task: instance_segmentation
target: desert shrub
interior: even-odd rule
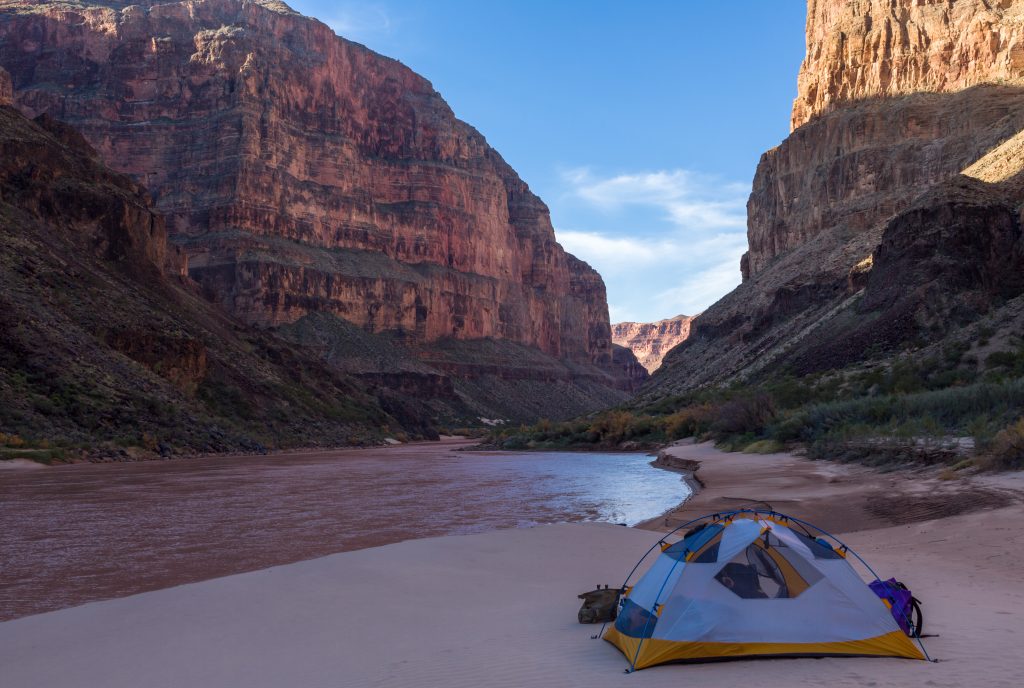
[[[766,428],[776,417],[775,407],[772,399],[768,394],[761,393],[755,395],[735,398],[725,402],[717,408],[716,416],[711,425],[711,430],[717,439],[723,440],[731,436],[758,435],[764,432]]]
[[[708,403],[685,407],[664,418],[663,423],[664,432],[667,437],[674,440],[698,435],[708,430],[715,415],[715,409]]]
[[[997,433],[989,445],[988,459],[986,467],[999,470],[1004,470],[1024,468],[1024,416]]]
[[[23,438],[16,434],[10,434],[0,433],[0,444],[9,447],[22,447],[25,443]]]
[[[1005,369],[1012,374],[1024,374],[1024,350],[1016,351],[997,351],[988,355],[985,362],[986,369]]]
[[[785,447],[777,441],[770,439],[756,441],[747,445],[741,450],[745,453],[762,454],[770,454],[784,451]]]

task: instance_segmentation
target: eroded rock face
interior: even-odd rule
[[[48,113],[79,128],[109,164],[144,183],[167,218],[171,237],[190,254],[189,274],[226,310],[256,325],[280,325],[312,312],[332,313],[373,332],[398,331],[413,341],[430,342],[446,337],[508,339],[572,361],[610,366],[611,345],[603,281],[589,266],[564,252],[555,239],[546,207],[474,129],[457,119],[429,82],[397,62],[336,36],[327,26],[297,14],[280,3],[240,0],[164,2],[89,2],[78,6],[0,1],[0,62],[13,73],[18,107],[30,114]]]
[[[11,105],[13,100],[13,92],[12,81],[9,73],[0,66],[0,105]]]
[[[630,348],[617,344],[613,344],[613,364],[620,373],[624,382],[622,388],[632,392],[638,389],[650,376],[648,369],[640,362],[636,355]]]
[[[798,76],[798,95],[793,105],[791,137],[761,157],[748,206],[748,252],[741,265],[745,280],[763,270],[769,261],[820,232],[841,225],[852,232],[866,232],[906,208],[916,195],[964,170],[993,146],[1020,130],[1021,90],[1024,85],[1024,3],[1007,0],[992,2],[985,0],[808,0],[807,53]]]
[[[807,18],[807,53],[798,78],[798,96],[794,102],[791,124],[794,130],[818,115],[857,100],[921,92],[952,93],[983,83],[1019,83],[1024,76],[1024,3],[1013,0],[809,0]]]
[[[632,350],[643,367],[652,373],[659,368],[666,353],[688,337],[693,316],[680,315],[675,317],[651,323],[623,322],[612,325],[612,338],[614,343]]]
[[[175,249],[168,245],[163,218],[152,207],[151,200],[132,179],[108,169],[79,133],[45,115],[29,120],[9,106],[0,110],[0,432],[92,449],[65,453],[68,459],[120,460],[195,451],[257,451],[268,445],[339,444],[365,437],[378,437],[386,425],[430,436],[384,411],[381,402],[357,389],[355,380],[323,364],[315,352],[276,341],[267,334],[248,330],[200,297],[173,259]],[[130,451],[105,449],[101,445],[112,442],[133,447]]]
[[[762,272],[774,258],[803,244],[823,232],[851,236],[879,229],[882,223],[903,210],[920,194],[966,169],[993,148],[1024,129],[1024,87],[985,85],[950,94],[924,93],[852,103],[818,117],[793,132],[783,143],[764,154],[758,166],[748,204],[748,251],[741,265],[745,281]],[[870,249],[853,259],[855,263],[869,254]]]
[[[1024,194],[1024,84],[1021,79],[1022,2],[895,0],[809,0],[808,51],[793,112],[794,132],[780,145],[761,156],[748,205],[748,252],[742,260],[744,283],[694,320],[689,338],[666,357],[660,373],[648,384],[647,395],[677,393],[703,384],[750,380],[781,373],[802,374],[847,366],[938,341],[1024,291],[1017,273],[1024,265],[1019,220]]]

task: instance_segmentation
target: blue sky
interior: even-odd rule
[[[745,204],[759,155],[785,138],[804,44],[805,0],[646,0],[641,2],[522,0],[512,2],[384,0],[380,2],[290,0],[289,5],[332,26],[337,33],[401,61],[431,81],[459,117],[476,127],[550,207],[557,238],[569,251],[592,264],[606,280],[611,319],[649,321],[702,310],[740,283],[739,258],[745,248]]]

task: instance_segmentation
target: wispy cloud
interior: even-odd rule
[[[359,42],[367,42],[389,35],[395,30],[397,21],[389,9],[382,4],[341,2],[334,5],[328,10],[322,9],[315,13],[317,17],[329,26],[339,35],[345,38]]]
[[[612,321],[624,319],[649,321],[685,313],[699,313],[734,288],[740,282],[739,259],[746,247],[745,224],[745,201],[750,188],[684,169],[623,174],[601,178],[585,167],[564,173],[568,196],[579,199],[590,208],[592,221],[603,227],[619,225],[614,229],[558,229],[557,238],[570,252],[592,264],[606,278]]]
[[[563,177],[570,185],[574,194],[598,208],[617,210],[630,206],[653,206],[663,210],[668,220],[682,227],[709,229],[744,227],[745,223],[744,204],[750,188],[734,183],[725,183],[715,177],[684,170],[660,171],[618,175],[608,178],[598,178],[587,168],[578,168],[564,173]]]

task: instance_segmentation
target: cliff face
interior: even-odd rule
[[[10,74],[0,66],[0,105],[11,105],[13,100],[13,89]]]
[[[623,322],[612,325],[612,339],[615,344],[632,350],[641,364],[651,374],[660,367],[665,354],[689,336],[692,316],[679,315],[675,317],[651,323]]]
[[[565,253],[554,238],[547,209],[476,130],[458,120],[428,82],[399,63],[336,36],[327,26],[293,12],[281,3],[241,0],[150,2],[33,3],[0,1],[0,61],[13,75],[17,105],[29,115],[47,113],[78,128],[112,166],[145,184],[166,217],[172,240],[187,249],[190,273],[209,297],[246,322],[270,327],[293,322],[309,313],[332,313],[371,332],[397,332],[414,344],[456,339],[496,338],[532,346],[554,357],[610,367],[611,344],[603,282],[589,266]]]
[[[0,322],[0,433],[20,435],[28,440],[81,446],[93,458],[129,458],[190,451],[259,450],[262,446],[335,445],[377,438],[387,429],[417,433],[417,425],[383,411],[392,398],[364,393],[357,381],[322,363],[317,353],[285,345],[266,334],[249,330],[198,296],[175,246],[168,246],[164,220],[134,181],[106,167],[78,132],[44,115],[31,122],[10,106],[0,106]],[[42,451],[78,458],[79,449]]]
[[[1024,85],[1024,4],[1010,0],[909,1],[873,0],[812,0],[808,2],[807,53],[800,70],[792,117],[793,136],[761,158],[748,207],[749,251],[741,264],[745,279],[760,272],[770,260],[824,230],[843,225],[853,232],[863,232],[904,209],[917,194],[963,170],[990,148],[1019,130],[1020,96],[1015,87]]]
[[[798,77],[798,94],[793,107],[791,126],[795,130],[813,118],[857,100],[904,95],[917,92],[952,93],[983,83],[1015,83],[1024,78],[1024,6],[1013,0],[809,0],[807,18],[807,52]]]
[[[935,341],[1017,295],[1023,288],[1011,274],[1023,264],[1017,219],[1024,196],[1021,183],[1024,118],[1024,2],[885,0],[809,0],[807,56],[801,69],[791,136],[761,157],[748,204],[748,251],[742,260],[743,284],[694,320],[690,338],[668,356],[650,388],[654,394],[780,372],[803,373],[847,365]]]

